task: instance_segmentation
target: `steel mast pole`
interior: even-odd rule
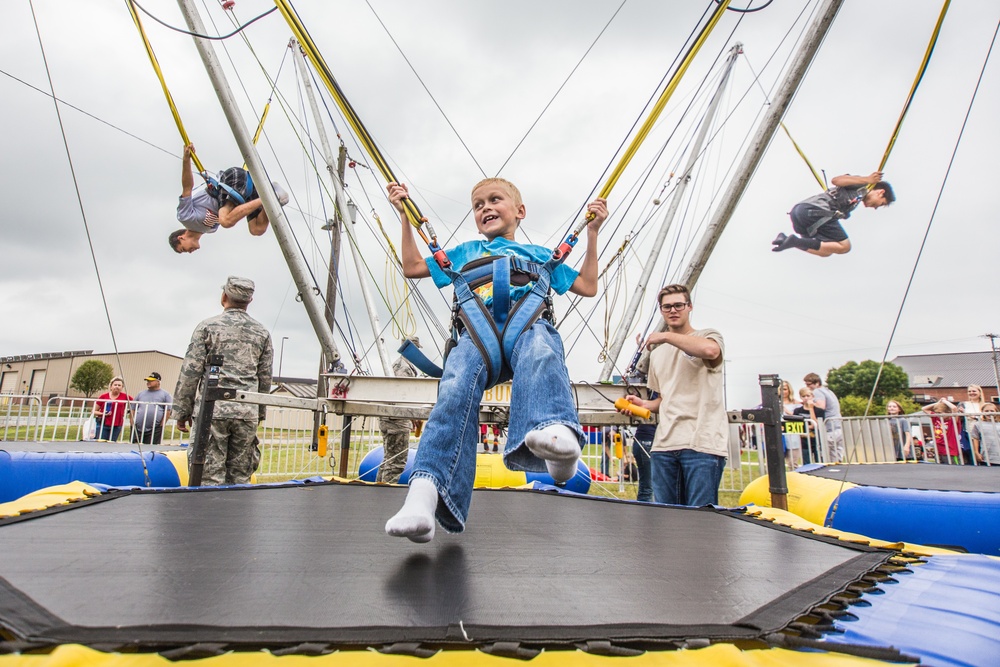
[[[311,82],[303,59],[298,52],[294,54],[295,67],[302,81],[314,119],[322,153],[334,191],[338,218],[347,222],[343,226],[359,278],[363,298],[373,331],[376,347],[385,375],[392,375],[392,365],[385,348],[381,333],[381,326],[355,237],[352,230],[355,223],[356,208],[353,202],[348,200],[341,181],[336,170],[336,164]],[[291,45],[295,52],[299,50],[298,42],[293,39]]]
[[[334,362],[340,358],[331,328],[327,325],[324,314],[326,305],[316,286],[311,283],[308,269],[292,238],[289,225],[278,202],[259,156],[252,141],[252,137],[244,124],[220,63],[209,40],[193,37],[194,41],[244,159],[254,181],[262,186],[257,190],[260,198],[315,332],[327,358]],[[179,7],[191,32],[205,35],[205,29],[198,12],[191,0],[178,0]]]
[[[694,168],[701,156],[703,145],[721,102],[724,90],[728,82],[737,57],[742,51],[742,44],[737,43],[730,50],[722,77],[703,118],[697,135],[693,143],[686,166],[681,173],[671,196],[671,200],[651,249],[647,260],[627,308],[621,325],[616,333],[606,357],[605,363],[599,378],[602,383],[609,380],[633,322],[645,296],[645,292],[667,236],[681,203],[682,195],[691,181]]]
[[[679,282],[693,290],[715,247],[740,201],[769,144],[816,54],[845,0],[826,0],[819,9],[788,69],[784,79],[769,107],[749,147],[741,161],[736,174],[724,194],[691,261]],[[644,351],[638,365],[641,370],[647,369],[649,352]],[[663,331],[666,327],[665,322],[660,322],[656,331]]]

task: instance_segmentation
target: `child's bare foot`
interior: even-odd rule
[[[438,496],[437,489],[432,481],[424,477],[418,477],[410,482],[409,489],[403,507],[391,518],[386,522],[385,529],[386,533],[392,536],[405,537],[416,543],[424,543],[429,542],[433,539],[435,532],[435,524],[434,513],[437,506]]]

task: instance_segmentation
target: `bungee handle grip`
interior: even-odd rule
[[[614,403],[615,408],[621,411],[627,412],[640,418],[648,420],[651,416],[651,412],[649,409],[641,407],[628,401],[626,398],[622,397],[617,399]]]

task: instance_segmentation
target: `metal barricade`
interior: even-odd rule
[[[42,409],[40,397],[36,395],[5,393],[0,395],[0,440],[9,441],[38,441],[41,435],[41,429],[40,425]]]

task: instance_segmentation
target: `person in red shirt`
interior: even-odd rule
[[[100,395],[97,400],[92,414],[97,420],[95,439],[113,442],[117,442],[121,433],[126,414],[132,425],[132,416],[129,410],[129,403],[135,399],[123,391],[124,383],[122,377],[114,377],[109,384],[109,391]]]
[[[960,413],[962,409],[945,399],[941,399],[936,403],[923,407],[922,411],[931,415],[932,429],[936,445],[939,461],[947,461],[953,464],[961,464],[959,453],[959,434],[962,429]]]

